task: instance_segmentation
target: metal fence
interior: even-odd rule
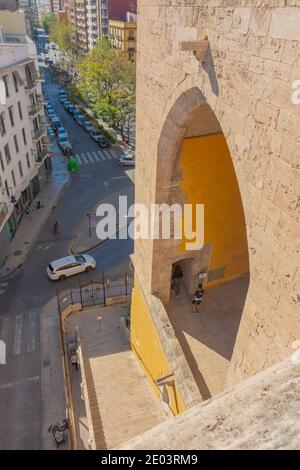
[[[60,312],[70,305],[81,303],[82,308],[94,306],[98,305],[103,306],[107,305],[107,300],[112,298],[131,295],[133,287],[133,280],[126,272],[125,275],[117,277],[107,277],[103,274],[101,277],[82,283],[80,280],[76,281],[70,281],[68,286],[64,285],[61,289],[58,289],[56,293],[57,295],[58,307]]]

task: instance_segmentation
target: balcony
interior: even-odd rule
[[[36,78],[34,79],[27,79],[25,86],[25,90],[30,91],[35,87],[37,83],[37,79]]]
[[[40,110],[41,112],[42,107],[42,103],[41,102],[37,102],[35,105],[32,105],[28,106],[29,117],[30,116],[32,119]]]
[[[33,150],[32,151],[32,155],[34,156],[35,160],[36,163],[40,163],[49,155],[49,151],[48,148],[44,147],[41,151]]]
[[[32,134],[32,138],[35,143],[37,141],[45,134],[46,130],[44,123],[43,123],[39,125],[39,127],[34,130],[33,130]]]

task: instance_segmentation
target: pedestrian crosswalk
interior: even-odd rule
[[[102,161],[117,159],[118,157],[109,149],[103,149],[96,151],[91,151],[82,153],[78,153],[74,155],[80,166],[81,165],[90,164],[100,162],[104,162]]]
[[[13,356],[18,356],[25,353],[31,353],[37,350],[39,342],[39,317],[37,311],[30,311],[26,313],[8,316],[8,315],[0,317],[0,339],[5,343],[6,351],[6,357]],[[9,363],[7,359],[5,363]]]

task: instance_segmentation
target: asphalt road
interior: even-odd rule
[[[41,449],[41,420],[42,414],[40,390],[39,314],[43,305],[55,295],[56,283],[47,279],[46,270],[49,261],[67,255],[69,247],[79,228],[86,213],[107,195],[119,191],[122,195],[133,184],[123,169],[119,167],[115,159],[106,159],[82,165],[78,174],[71,174],[61,197],[32,248],[26,261],[16,276],[10,279],[0,300],[0,325],[6,336],[7,352],[7,364],[0,367],[0,449]],[[133,250],[133,242],[129,240],[116,240],[106,242],[91,252],[97,262],[96,272],[85,273],[86,279],[96,276],[102,272],[118,274],[124,272],[124,268],[129,262],[129,255]],[[58,99],[58,90],[55,84],[49,83],[47,78],[46,83],[47,93],[69,135],[76,154],[99,151],[98,146],[64,109]],[[61,234],[58,240],[53,239],[52,229],[55,219],[61,224]],[[113,148],[114,153],[121,150]],[[60,154],[54,158],[63,158]]]

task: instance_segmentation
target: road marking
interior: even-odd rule
[[[108,150],[102,149],[103,152],[106,157],[110,160],[112,159],[111,155],[106,151]]]
[[[112,180],[120,179],[127,178],[129,177],[126,175],[123,176],[113,177]]]
[[[5,290],[4,289],[0,289],[0,295],[4,294],[5,292]]]
[[[79,164],[82,164],[82,162],[78,153],[77,155],[76,153],[75,157]]]
[[[97,152],[99,156],[100,156],[102,160],[105,160],[105,157],[100,150]]]
[[[85,163],[89,163],[87,159],[88,158],[86,158],[84,153],[81,154],[81,158]]]
[[[17,355],[20,354],[21,350],[21,345],[22,329],[22,325],[23,315],[16,315],[16,322],[15,333],[13,349],[13,355]]]
[[[112,158],[117,159],[118,158],[111,150],[107,149],[105,150],[110,154]]]
[[[44,246],[44,250],[46,250],[50,248],[53,244],[52,242],[51,244],[50,244],[45,247]]]
[[[2,288],[7,286],[8,284],[8,282],[2,282],[1,284],[0,282],[0,287],[2,287]]]
[[[0,390],[8,389],[13,388],[19,385],[23,385],[32,382],[37,382],[40,380],[40,376],[34,376],[32,377],[26,378],[22,380],[13,382],[10,382],[0,386]]]
[[[92,152],[92,154],[95,159],[95,160],[99,162],[100,160],[100,159],[97,154],[96,152]]]
[[[92,163],[94,163],[94,160],[92,156],[88,151],[86,154],[88,158],[89,158]]]
[[[27,352],[31,352],[35,351],[36,343],[35,337],[36,325],[36,313],[34,312],[30,312],[29,315],[28,331],[27,344]]]
[[[2,318],[2,325],[0,331],[0,337],[2,341],[7,344],[9,328],[9,316],[0,317]]]

